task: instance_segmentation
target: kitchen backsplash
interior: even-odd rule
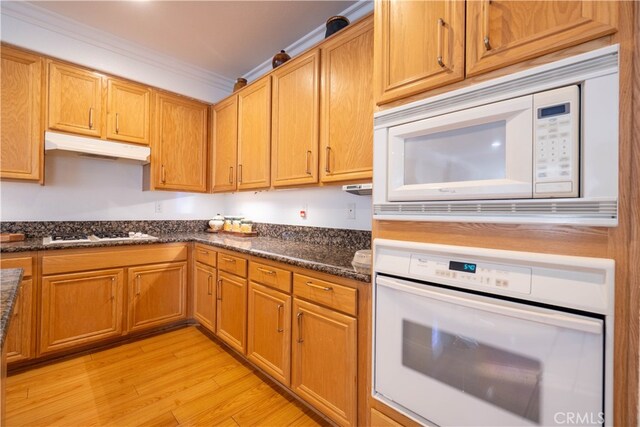
[[[133,231],[152,234],[203,232],[208,228],[208,220],[141,220],[137,221],[44,221],[0,222],[0,232],[24,233],[27,238],[37,238],[49,236],[53,234],[88,234],[120,231],[125,232]],[[347,248],[358,249],[369,249],[371,245],[371,231],[285,225],[261,223],[255,223],[254,226],[259,236],[282,239],[321,245],[330,245]]]

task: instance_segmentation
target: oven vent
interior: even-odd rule
[[[536,222],[542,222],[546,219],[556,223],[560,220],[567,223],[572,223],[579,219],[580,225],[592,219],[592,225],[617,225],[617,201],[607,200],[581,200],[565,200],[533,201],[529,200],[502,202],[497,201],[469,202],[444,202],[410,203],[374,204],[374,219],[422,220],[413,216],[425,217],[424,220],[460,221],[462,216],[466,220],[480,222],[526,222],[527,217]]]

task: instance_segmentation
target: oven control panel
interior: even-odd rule
[[[454,284],[474,288],[489,288],[525,294],[531,294],[531,268],[508,265],[495,264],[467,259],[450,259],[424,255],[412,254],[409,266],[409,273],[416,278],[444,284]]]

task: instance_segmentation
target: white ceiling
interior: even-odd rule
[[[232,79],[245,74],[280,50],[296,41],[325,22],[328,17],[338,14],[357,2],[349,1],[308,0],[304,1],[145,1],[34,1],[30,3],[143,46],[193,65]]]

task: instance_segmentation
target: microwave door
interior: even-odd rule
[[[388,200],[393,201],[414,201],[484,199],[532,198],[533,100],[532,95],[518,98],[456,112],[394,127],[389,130],[388,161]]]

